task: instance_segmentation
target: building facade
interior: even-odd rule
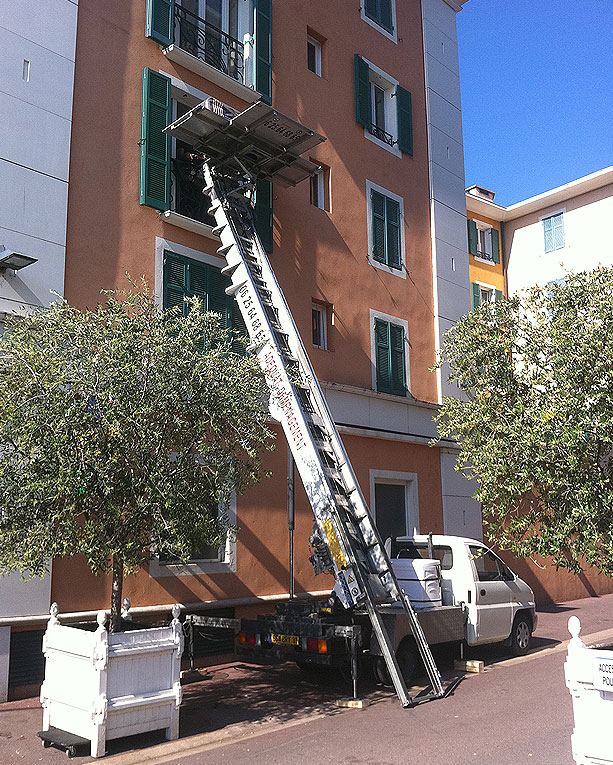
[[[481,537],[480,508],[472,499],[472,486],[453,471],[457,452],[453,442],[430,448],[435,431],[432,419],[445,388],[441,377],[431,371],[442,334],[469,306],[466,216],[455,15],[462,5],[451,0],[371,0],[301,3],[284,0],[81,0],[79,6],[65,279],[65,297],[80,307],[95,306],[103,289],[127,286],[126,274],[148,280],[162,309],[194,293],[236,327],[237,315],[223,293],[222,261],[199,179],[181,142],[165,138],[164,126],[209,96],[240,112],[260,98],[326,137],[308,156],[322,168],[310,181],[289,189],[259,183],[255,199],[260,234],[303,339],[367,501],[383,536],[433,531]],[[235,501],[231,512],[240,532],[220,549],[182,565],[157,560],[125,581],[124,592],[142,618],[158,615],[178,600],[189,609],[216,608],[242,616],[268,607],[289,595],[288,533],[286,524],[287,444],[277,427],[277,449],[264,457],[270,476]],[[54,561],[50,595],[63,612],[89,617],[110,602],[110,580],[91,575],[83,558]],[[305,493],[297,486],[295,584],[297,593],[324,594],[334,585],[330,575],[314,576],[306,546],[314,520]],[[13,633],[42,629],[42,623],[12,621]]]
[[[77,16],[77,0],[41,0],[35,4],[24,0],[0,6],[0,107],[3,117],[0,127],[0,310],[0,334],[8,315],[21,315],[47,305],[64,292],[68,184]],[[11,643],[14,657],[29,645],[27,634],[16,641],[10,625],[15,617],[26,618],[49,611],[51,576],[22,583],[19,573],[0,578],[0,701],[7,700]],[[14,662],[12,685],[21,681],[19,662]],[[43,667],[39,651],[34,659],[38,672]]]
[[[502,256],[502,224],[499,214],[504,210],[493,202],[495,193],[478,186],[472,186],[466,192],[470,292],[470,305],[473,310],[482,303],[498,300],[506,295]]]

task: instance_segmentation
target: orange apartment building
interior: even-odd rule
[[[502,250],[502,222],[495,212],[501,208],[493,202],[495,193],[479,186],[471,186],[466,192],[468,238],[469,270],[471,289],[471,309],[477,308],[482,302],[497,300],[506,295]]]
[[[460,103],[455,18],[463,3],[440,0],[192,0],[80,0],[78,12],[65,276],[65,298],[80,307],[95,306],[101,289],[127,286],[125,274],[146,279],[163,308],[177,292],[191,295],[189,274],[197,270],[205,286],[197,292],[209,308],[223,311],[231,324],[237,317],[223,291],[222,265],[199,179],[185,159],[185,146],[164,136],[160,130],[188,108],[210,96],[241,112],[260,98],[326,137],[308,156],[322,168],[310,181],[288,189],[259,183],[256,201],[260,234],[323,389],[367,501],[383,536],[428,532],[481,536],[480,508],[471,497],[473,487],[452,471],[457,453],[453,441],[433,449],[428,443],[436,431],[431,419],[447,389],[443,375],[431,372],[442,335],[470,305]],[[287,443],[278,427],[276,449],[264,458],[271,475],[236,501],[233,511],[239,535],[209,557],[181,565],[152,560],[148,568],[127,578],[123,589],[139,619],[164,618],[172,602],[239,616],[271,608],[274,601],[288,598]],[[110,580],[90,574],[84,559],[53,560],[50,596],[67,618],[90,618],[109,603]],[[330,575],[315,577],[306,551],[313,520],[305,493],[296,482],[295,585],[297,594],[326,594],[334,584]],[[14,657],[25,656],[24,630],[33,646],[44,628],[44,613],[1,622],[9,626]],[[9,673],[9,696],[23,693],[38,680],[16,657]]]

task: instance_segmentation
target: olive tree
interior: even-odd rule
[[[144,284],[139,288],[108,292],[95,310],[81,311],[62,300],[27,317],[10,321],[0,343],[0,571],[20,570],[23,576],[42,575],[49,559],[83,554],[95,574],[112,572],[111,629],[119,630],[123,576],[145,563],[152,554],[187,560],[200,545],[220,546],[229,528],[225,511],[233,491],[241,493],[261,477],[261,450],[270,446],[272,435],[267,426],[267,385],[256,360],[245,354],[245,341],[223,328],[220,315],[205,313],[197,299],[191,300],[186,317],[180,309],[161,311]]]
[[[519,556],[549,556],[556,566],[579,572],[587,563],[610,575],[613,571],[613,268],[601,268],[594,271],[568,275],[562,282],[534,288],[509,300],[484,305],[465,317],[447,333],[440,362],[449,364],[451,378],[465,393],[465,400],[445,398],[437,419],[439,436],[459,439],[460,455],[456,468],[477,482],[476,499],[481,502],[488,538]]]

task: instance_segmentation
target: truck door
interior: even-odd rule
[[[509,636],[512,624],[512,596],[508,581],[506,581],[502,562],[490,551],[484,547],[470,545],[469,549],[474,571],[475,578],[477,613],[477,643],[497,642],[504,640]]]

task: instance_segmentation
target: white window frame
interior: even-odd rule
[[[212,559],[191,561],[187,563],[161,563],[155,558],[149,562],[149,576],[153,578],[160,578],[172,576],[185,576],[203,574],[232,573],[236,572],[236,563],[237,551],[236,534],[229,530],[222,556],[219,560]],[[190,259],[216,267],[221,268],[225,266],[225,260],[215,254],[211,254],[196,250],[161,237],[155,237],[155,248],[154,287],[155,302],[161,309],[163,305],[163,264],[165,251],[169,251]],[[237,507],[236,496],[233,492],[227,512],[229,524],[235,527],[237,522]]]
[[[326,305],[312,301],[312,312],[317,311],[320,316],[320,336],[321,344],[317,344],[313,343],[313,347],[322,350],[327,350],[327,331],[328,313]]]
[[[493,260],[493,234],[492,236],[493,226],[484,222],[474,219],[477,231],[477,253],[481,251],[492,256],[492,259],[482,258],[478,254],[474,256],[477,261],[490,265],[496,265]],[[479,246],[480,235],[482,235],[484,240],[484,244],[488,244],[485,240],[485,235],[489,233],[489,237],[486,238],[489,240],[489,254],[486,248],[485,250],[481,250]]]
[[[396,141],[395,146],[391,146],[371,133],[367,127],[364,127],[364,134],[367,139],[388,151],[398,158],[402,158],[402,153],[397,145],[398,131],[397,110],[395,100],[397,87],[399,86],[399,82],[374,64],[365,58],[362,60],[368,63],[371,93],[371,109],[375,110],[372,95],[372,85],[376,84],[385,91],[385,98],[384,103],[386,132],[393,136]],[[373,116],[373,112],[371,112],[371,120]]]
[[[375,319],[380,319],[403,327],[405,336],[405,375],[407,392],[407,396],[400,397],[405,400],[412,397],[411,391],[410,370],[410,351],[409,338],[408,321],[373,309],[369,309],[371,353],[371,372],[372,390],[377,392],[380,396],[390,396],[394,399],[398,399],[398,396],[377,391],[376,348],[375,329]]]
[[[375,484],[393,484],[405,486],[405,509],[407,536],[412,536],[420,533],[418,489],[418,477],[416,473],[385,470],[369,469],[370,495],[370,506],[373,519],[376,522]]]
[[[539,217],[539,223],[541,223],[541,234],[544,238],[544,226],[543,221],[550,218],[562,215],[564,239],[564,246],[547,251],[544,249],[544,240],[543,243],[543,248],[541,254],[544,255],[549,255],[552,253],[557,252],[566,248],[567,244],[566,217],[566,207],[553,211]]]
[[[308,66],[308,53],[307,56],[307,70],[310,71],[317,76],[321,78],[322,76],[322,43],[310,35],[307,35],[307,51],[308,49],[308,44],[313,46],[315,50],[315,70],[311,70]]]
[[[367,224],[368,258],[369,264],[374,267],[387,273],[406,280],[404,207],[404,202],[402,197],[366,179]],[[388,265],[375,260],[372,254],[373,244],[372,215],[371,191],[373,190],[398,202],[399,204],[400,226],[400,268],[392,268]]]
[[[479,305],[482,305],[484,301],[482,299],[482,291],[487,291],[489,295],[487,302],[495,303],[496,286],[478,281],[475,283],[478,284],[480,292],[480,300]]]
[[[391,33],[382,27],[375,21],[371,19],[367,16],[365,7],[366,3],[365,0],[360,0],[360,14],[363,21],[393,42],[397,45],[397,25],[396,4],[396,0],[391,0],[392,24],[393,32]]]

